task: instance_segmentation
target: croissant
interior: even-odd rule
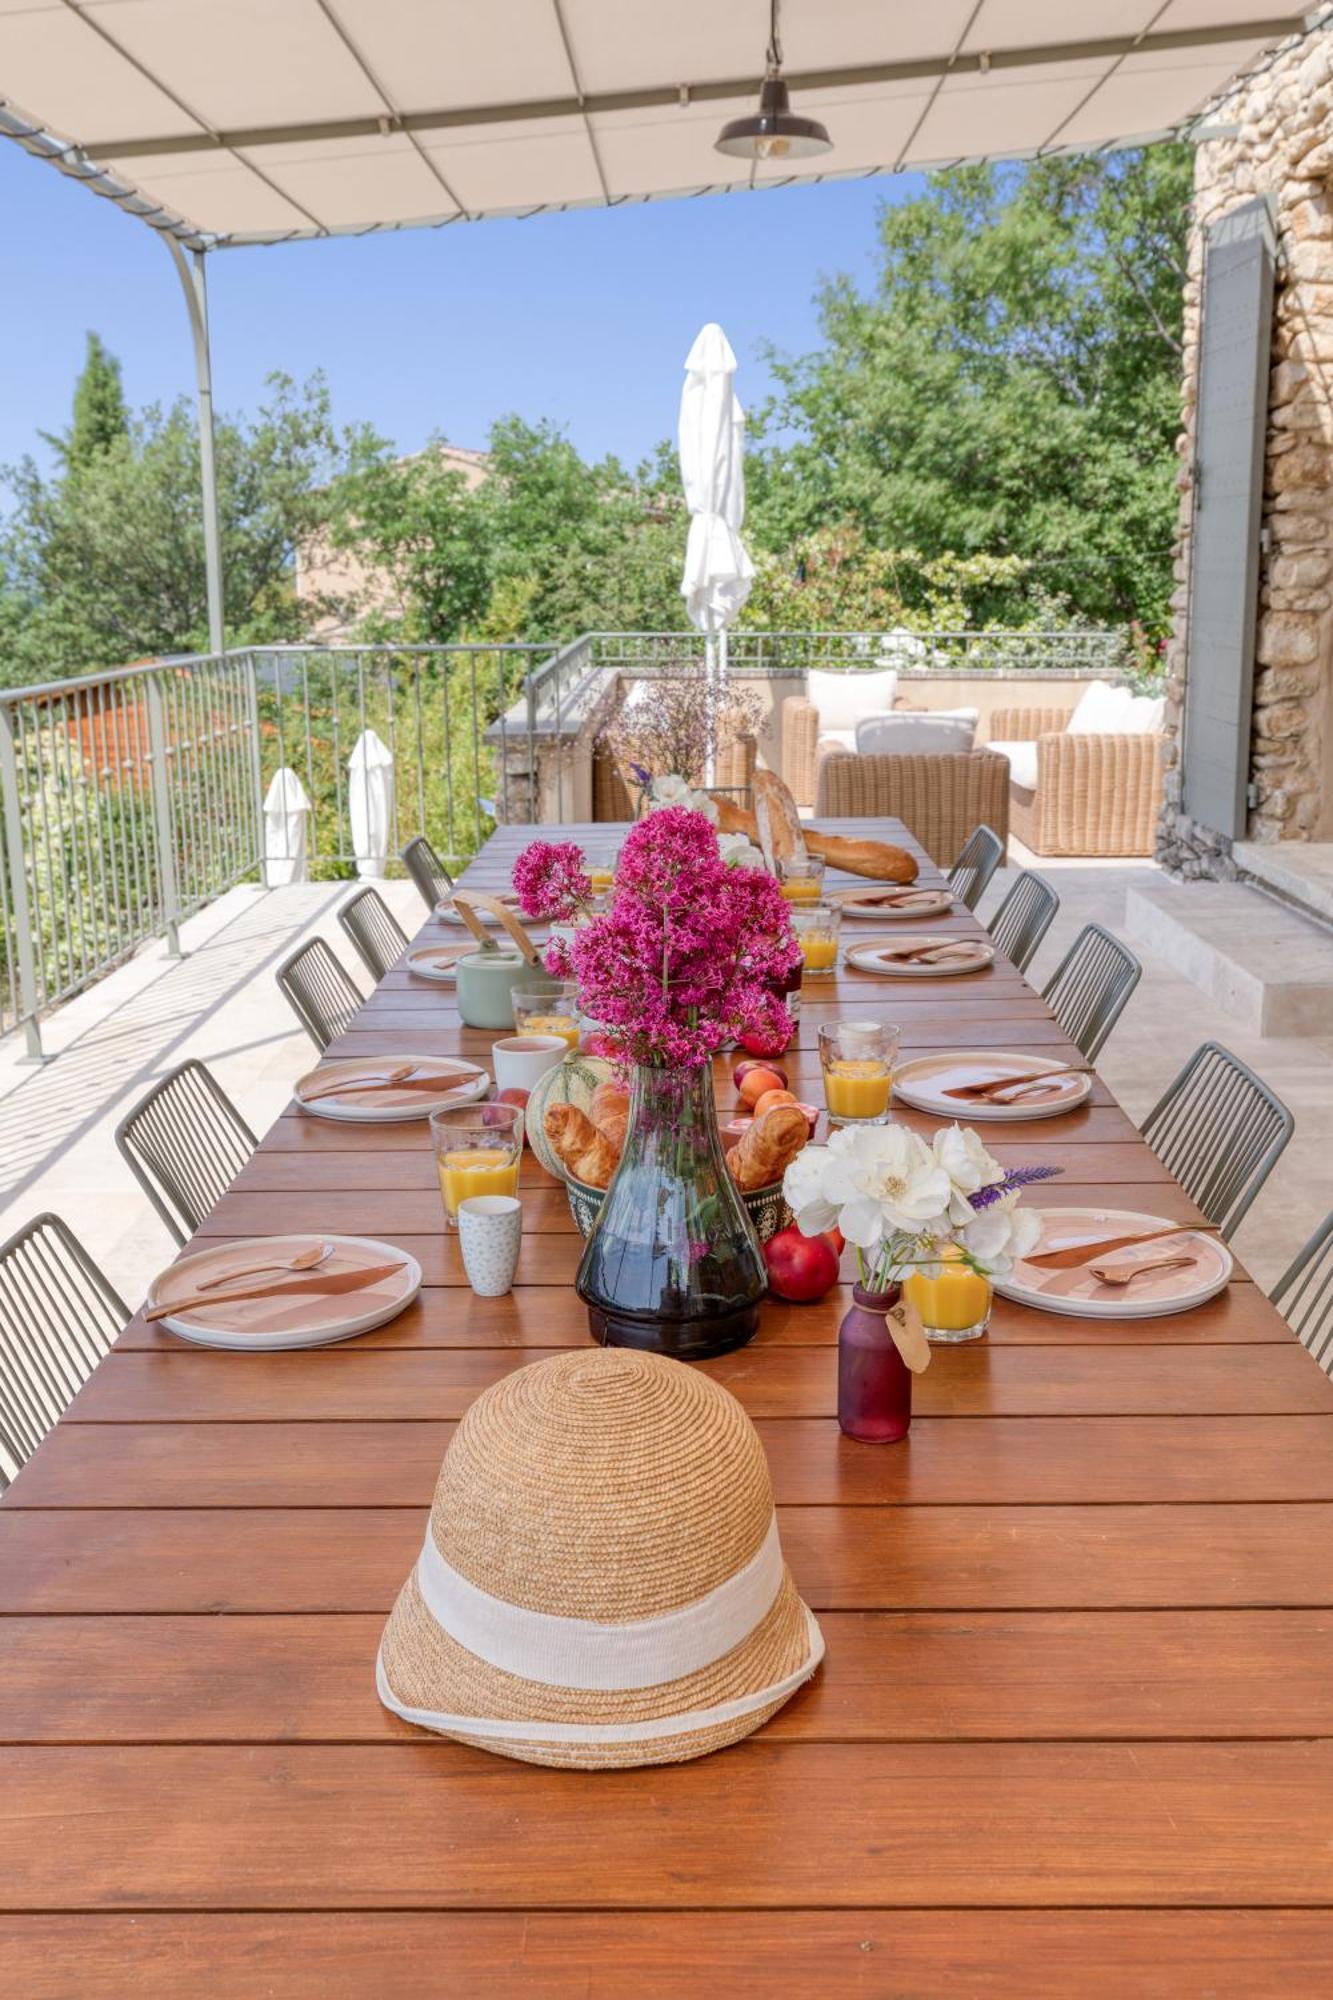
[[[565,1171],[573,1178],[591,1187],[603,1189],[608,1187],[618,1162],[618,1153],[580,1107],[567,1103],[557,1103],[547,1107],[544,1119],[545,1132]]]
[[[809,1124],[805,1111],[796,1104],[774,1106],[754,1120],[737,1143],[726,1155],[727,1164],[740,1189],[746,1191],[769,1186],[781,1179],[787,1167],[809,1140]]]
[[[598,1085],[593,1093],[589,1108],[589,1116],[593,1124],[609,1142],[617,1155],[623,1150],[627,1130],[629,1107],[629,1092],[623,1084],[611,1080]]]

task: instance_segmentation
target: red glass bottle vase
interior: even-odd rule
[[[838,1346],[838,1422],[844,1434],[863,1442],[897,1442],[907,1435],[911,1420],[912,1375],[896,1346],[886,1315],[899,1303],[902,1288],[896,1282],[880,1292],[854,1286],[853,1303],[840,1324]]]

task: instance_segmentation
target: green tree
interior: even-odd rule
[[[78,474],[96,462],[101,455],[117,446],[129,434],[129,417],[124,398],[120,360],[106,349],[97,333],[90,331],[86,338],[86,359],[75,388],[71,429],[64,436],[47,440],[56,450],[69,474]]]
[[[853,522],[879,548],[911,547],[926,556],[986,554],[1023,557],[1042,586],[1099,623],[1138,617],[1155,630],[1165,622],[1174,524],[1183,281],[1191,157],[1187,147],[1164,146],[1100,158],[1060,158],[1019,166],[973,166],[932,175],[921,197],[882,210],[880,280],[868,296],[844,278],[827,284],[821,296],[822,348],[801,358],[773,360],[780,391],[761,419],[761,443],[749,479],[757,544],[777,550],[830,523]],[[974,593],[976,616],[1007,615],[1004,601]]]
[[[91,421],[77,421],[65,441],[61,470],[50,477],[30,457],[6,474],[16,504],[0,542],[0,574],[8,578],[8,680],[41,680],[96,670],[148,655],[205,647],[207,620],[198,434],[192,411],[183,400],[166,409],[151,405],[99,446],[88,445]],[[363,439],[340,439],[332,424],[326,388],[318,377],[299,391],[284,377],[272,377],[269,399],[253,418],[217,422],[216,445],[227,631],[232,644],[299,637],[319,607],[295,599],[293,561],[297,547],[320,528],[328,509],[327,489],[352,452],[369,450]],[[83,414],[108,407],[90,395]]]

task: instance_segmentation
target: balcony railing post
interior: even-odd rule
[[[250,758],[255,849],[255,864],[260,869],[260,885],[267,888],[267,872],[265,866],[266,842],[265,834],[262,757],[258,695],[258,676],[254,652],[246,652],[244,663],[248,730],[250,739]]]
[[[147,706],[149,729],[151,802],[157,851],[162,910],[168,953],[174,957],[183,956],[180,940],[180,911],[175,842],[167,761],[167,737],[163,699],[159,677],[154,672],[147,679]]]
[[[31,907],[29,901],[13,712],[7,704],[0,704],[0,799],[10,886],[10,904],[14,924],[19,1006],[27,1047],[27,1061],[45,1061],[38,1012],[38,981]]]

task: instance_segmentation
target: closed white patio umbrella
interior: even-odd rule
[[[282,765],[274,775],[263,801],[265,829],[265,881],[268,888],[303,883],[307,878],[307,855],[308,827],[311,802],[299,777],[290,767]]]
[[[348,801],[353,850],[359,877],[383,878],[390,849],[394,810],[394,761],[392,753],[374,729],[366,728],[356,742],[348,762]]]
[[[747,600],[755,570],[739,534],[744,518],[744,413],[735,393],[736,357],[720,325],[709,323],[700,330],[687,357],[679,415],[678,438],[683,488],[691,516],[681,587],[691,622],[706,635],[709,669],[721,683],[726,674],[726,631]],[[711,746],[707,782],[713,782],[715,745]]]

